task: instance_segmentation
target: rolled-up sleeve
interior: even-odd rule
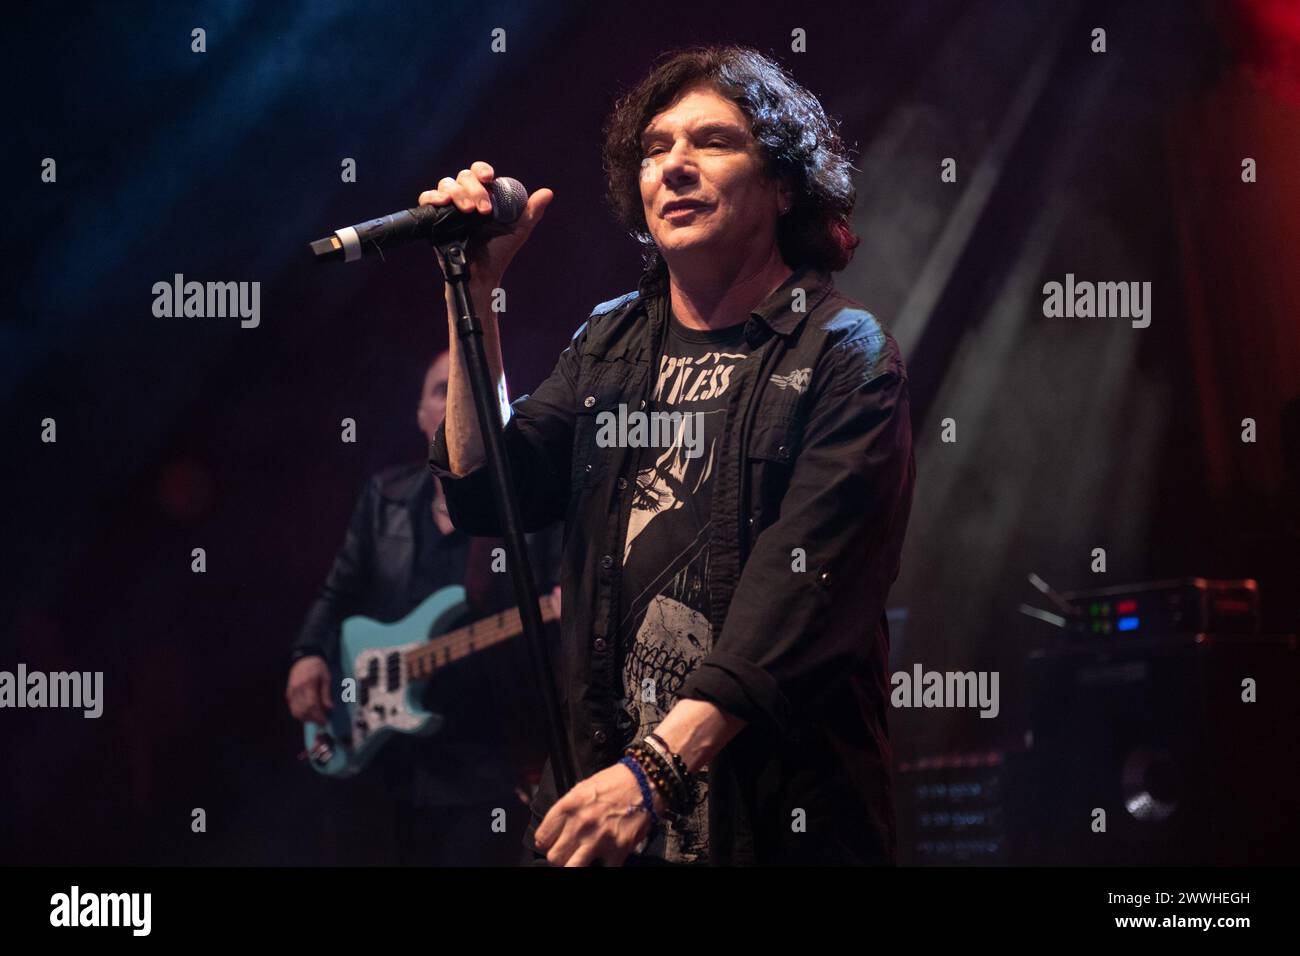
[[[874,636],[890,587],[897,576],[915,476],[906,372],[892,340],[875,339],[840,347],[826,373],[813,376],[826,384],[812,405],[778,518],[759,534],[738,581],[722,630],[711,651],[685,680],[680,696],[709,701],[730,714],[783,733],[839,680],[866,667],[876,648]]]
[[[588,326],[585,322],[577,330],[548,378],[531,394],[523,395],[511,402],[511,414],[501,433],[518,497],[523,531],[537,532],[563,518],[568,498],[574,426],[574,399],[581,350]],[[428,468],[442,481],[450,519],[456,527],[474,536],[500,536],[502,532],[493,493],[490,473],[484,463],[462,476],[456,476],[450,469],[444,419],[430,445]]]

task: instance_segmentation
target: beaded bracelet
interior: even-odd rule
[[[692,796],[689,790],[683,786],[665,759],[650,747],[640,742],[629,745],[625,750],[625,755],[632,757],[642,768],[657,790],[664,795],[668,808],[662,815],[672,823],[679,816],[690,809]]]
[[[687,769],[684,759],[672,751],[664,740],[654,732],[644,735],[644,741],[659,753],[668,763],[678,780],[682,788],[690,789],[690,775]]]
[[[676,783],[666,765],[651,751],[643,744],[638,742],[629,745],[624,751],[625,755],[634,759],[643,769],[649,779],[664,796],[666,802],[671,803],[673,794],[676,788]]]
[[[629,756],[624,756],[619,762],[629,768],[635,776],[642,794],[644,808],[650,817],[650,829],[645,839],[647,843],[654,839],[659,825],[659,819],[654,807],[653,796],[645,772],[637,761]]]
[[[671,775],[673,795],[674,809],[680,813],[690,795],[691,789],[685,779],[679,772],[663,749],[647,738],[643,738],[641,744],[651,750],[658,759],[657,765]]]

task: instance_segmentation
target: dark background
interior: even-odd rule
[[[0,330],[4,521],[0,669],[105,671],[105,716],[91,721],[66,711],[1,712],[0,861],[20,863],[348,863],[322,834],[338,795],[295,759],[301,738],[283,703],[287,648],[330,561],[365,476],[424,453],[414,411],[423,370],[447,334],[433,253],[418,248],[344,267],[314,265],[305,244],[340,226],[414,204],[418,193],[479,158],[557,198],[509,273],[503,347],[513,396],[534,388],[593,305],[634,287],[639,253],[604,210],[598,151],[601,125],[616,95],[638,79],[659,52],[693,42],[740,42],[777,56],[839,119],[856,156],[860,250],[837,284],[880,316],[902,344],[911,375],[918,481],[903,569],[890,602],[909,611],[896,665],[1003,671],[1001,719],[981,721],[974,711],[895,712],[896,756],[1008,745],[1024,736],[1024,691],[1014,676],[1045,628],[1018,615],[1033,570],[1063,590],[1178,575],[1258,578],[1269,631],[1296,630],[1300,307],[1300,15],[1283,3],[846,2],[842,3],[309,3],[40,5],[10,12],[0,57],[7,95],[5,293]],[[1154,317],[1147,330],[1120,319],[1044,319],[1041,286],[1069,272],[1080,279],[1153,282]],[[261,281],[261,327],[242,330],[237,319],[154,318],[151,286],[180,272],[189,280]],[[1089,571],[1091,548],[1107,548],[1105,582]],[[191,808],[207,809],[208,833],[190,833]],[[958,183],[939,181],[942,158],[958,159]],[[358,443],[339,441],[341,418],[357,419]],[[1259,182],[1241,183],[1242,157],[1258,160]],[[191,548],[206,548],[208,573],[190,572]],[[194,26],[207,28],[207,53],[189,52]],[[58,183],[39,181],[43,157],[57,159]],[[1094,26],[1106,28],[1108,53],[1089,52]],[[1258,421],[1258,443],[1240,442],[1242,418]],[[342,158],[356,158],[358,182],[340,183]],[[507,53],[490,52],[491,29],[507,29]],[[57,444],[39,441],[44,417],[57,419]],[[789,52],[792,29],[806,30],[808,53]],[[955,445],[937,440],[946,417],[958,421]]]

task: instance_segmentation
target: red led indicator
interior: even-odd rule
[[[1137,609],[1137,600],[1125,600],[1117,603],[1116,607],[1117,613],[1121,615],[1134,613]]]

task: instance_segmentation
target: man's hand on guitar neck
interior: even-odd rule
[[[308,656],[297,661],[290,670],[285,696],[292,716],[299,721],[312,721],[318,724],[327,724],[329,711],[333,709],[330,691],[330,674],[326,661],[320,656]]]

